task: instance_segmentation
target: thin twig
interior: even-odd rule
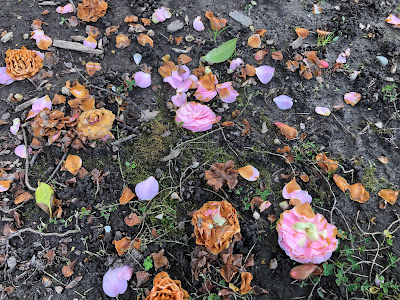
[[[64,237],[71,234],[77,233],[80,231],[76,230],[69,230],[63,233],[55,233],[57,232],[49,233],[45,233],[38,231],[35,230],[31,228],[24,228],[13,233],[6,237],[8,240],[14,237],[19,236],[23,233],[28,232],[36,234],[43,236],[51,236]]]
[[[125,137],[111,143],[111,145],[116,146],[117,146],[136,137],[138,135],[134,134],[132,134],[130,135]]]
[[[64,153],[63,156],[59,162],[57,166],[53,172],[52,173],[48,180],[47,179],[46,183],[50,182],[55,175],[59,170],[60,169],[62,164],[66,157],[67,153]]]
[[[27,138],[25,129],[22,127],[24,141],[25,149],[26,153],[24,154],[26,155],[25,162],[25,183],[29,190],[34,191],[36,191],[36,188],[34,188],[30,185],[29,180],[29,150],[27,142]]]

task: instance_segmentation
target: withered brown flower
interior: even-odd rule
[[[31,77],[37,73],[43,66],[43,59],[38,52],[26,49],[25,47],[21,47],[21,49],[8,49],[6,52],[5,63],[6,61],[6,70],[7,74],[15,80],[22,80]]]
[[[149,294],[145,300],[189,300],[189,295],[186,290],[181,287],[181,282],[178,280],[172,280],[166,272],[161,272],[154,277],[153,283],[153,287]]]
[[[192,223],[194,226],[194,230],[196,237],[196,244],[205,246],[210,253],[218,254],[223,250],[227,248],[232,240],[235,234],[240,232],[240,228],[236,210],[228,201],[210,201],[205,204],[198,211],[193,214]]]
[[[91,140],[95,139],[99,139],[106,140],[109,138],[113,138],[113,134],[110,132],[115,116],[112,112],[103,108],[95,109],[83,112],[79,118],[79,122],[77,126],[77,130],[78,134]]]
[[[234,161],[227,161],[225,164],[216,162],[212,165],[210,170],[205,171],[205,179],[210,186],[214,187],[215,191],[217,191],[227,184],[230,189],[234,188],[238,182],[237,178],[238,176],[238,170],[234,170]]]
[[[70,118],[64,116],[63,112],[56,110],[51,111],[47,108],[45,108],[35,117],[34,121],[32,121],[31,125],[34,137],[39,137],[48,136],[48,140],[49,144],[51,144],[60,137],[62,129],[64,129],[66,124],[70,119]]]
[[[78,4],[77,13],[78,18],[79,18],[84,21],[89,22],[96,22],[99,18],[104,16],[107,10],[108,6],[107,2],[103,0],[83,0],[83,2]]]

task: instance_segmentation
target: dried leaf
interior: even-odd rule
[[[275,60],[279,61],[283,60],[283,56],[282,51],[275,51],[271,53],[271,56],[273,60]]]
[[[392,205],[394,205],[397,200],[397,199],[399,195],[399,191],[395,191],[390,189],[383,189],[378,192],[378,194],[379,196],[384,199],[384,200]]]
[[[168,258],[163,255],[165,250],[163,249],[162,249],[156,253],[152,253],[151,255],[151,259],[152,257],[154,263],[155,271],[160,270],[158,269],[163,268],[167,269],[169,265]]]
[[[129,237],[125,237],[120,240],[114,240],[112,243],[114,244],[119,256],[121,256],[129,249],[131,242],[131,238]]]
[[[14,203],[17,205],[30,199],[33,197],[29,192],[25,192],[21,194],[14,200]]]
[[[132,227],[141,223],[142,222],[141,217],[135,214],[136,213],[132,213],[130,214],[124,218],[125,223],[129,226]]]
[[[47,265],[50,266],[53,264],[54,259],[56,255],[54,250],[52,249],[48,251],[43,257],[47,259]]]
[[[141,122],[149,122],[153,120],[159,113],[160,112],[155,110],[153,111],[149,111],[151,110],[147,109],[142,112],[139,120]]]
[[[224,186],[224,185],[228,185],[229,188],[232,189],[235,187],[238,182],[237,178],[238,176],[238,170],[233,170],[234,166],[234,161],[228,161],[224,164],[216,162],[211,166],[211,170],[207,170],[205,173],[205,179],[209,185],[213,187],[216,192]]]
[[[369,193],[365,190],[364,186],[360,183],[356,183],[354,184],[349,186],[348,189],[350,193],[350,196],[351,200],[361,203],[365,203],[369,198],[370,197]]]
[[[279,128],[281,132],[286,138],[291,140],[296,138],[298,134],[297,130],[293,127],[291,127],[283,123],[279,122],[275,122],[274,124]]]
[[[138,288],[143,284],[148,281],[148,280],[151,276],[152,275],[145,271],[139,271],[135,273],[136,277],[136,287]]]
[[[131,189],[127,186],[126,186],[123,191],[122,195],[119,200],[120,204],[126,204],[130,201],[136,196]]]
[[[181,54],[178,58],[178,64],[183,64],[183,65],[188,63],[192,61],[192,60],[193,59],[188,56],[184,54]]]
[[[223,278],[224,278],[226,282],[230,282],[233,278],[234,276],[239,270],[237,267],[231,264],[226,264],[220,269],[220,273]]]
[[[344,192],[348,189],[350,185],[348,183],[344,178],[336,174],[334,174],[333,177],[334,180],[336,185],[338,186],[338,188]]]
[[[68,156],[64,164],[64,168],[69,171],[69,172],[75,176],[76,175],[79,173],[79,170],[82,166],[82,160],[79,156],[75,155],[68,155]]]
[[[77,259],[75,259],[75,260],[69,263],[65,266],[63,266],[62,271],[63,275],[68,278],[69,277],[73,275],[74,273],[74,269]]]
[[[138,43],[142,46],[146,46],[146,44],[149,44],[152,48],[154,44],[154,43],[152,39],[149,36],[142,33],[140,33],[139,37],[137,39]]]
[[[244,272],[242,273],[241,274],[241,285],[239,290],[242,295],[246,294],[252,290],[252,288],[250,285],[251,282],[253,278],[253,275],[249,272]]]
[[[79,276],[75,277],[66,287],[65,285],[65,289],[69,289],[73,288],[81,281],[83,277],[82,276]]]
[[[295,29],[296,33],[298,36],[299,37],[303,39],[304,39],[309,35],[309,31],[307,29],[298,27],[298,28]]]

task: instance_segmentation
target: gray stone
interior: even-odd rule
[[[184,23],[180,20],[176,20],[174,21],[167,26],[167,31],[172,33],[178,31],[184,27]]]
[[[248,27],[254,24],[251,18],[237,11],[234,11],[229,13],[229,16],[235,20],[236,21],[242,24],[243,26]]]
[[[16,257],[13,256],[9,258],[8,257],[7,264],[10,269],[12,269],[16,266],[17,262],[17,261]]]

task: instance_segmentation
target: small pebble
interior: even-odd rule
[[[189,166],[194,169],[198,167],[199,167],[200,163],[196,161],[194,162]]]
[[[253,216],[253,217],[255,220],[259,220],[260,218],[260,214],[256,211],[254,211]]]
[[[277,138],[275,139],[274,140],[274,144],[279,145],[281,144],[281,141]]]
[[[305,128],[305,124],[304,123],[300,123],[300,129],[304,130]]]
[[[1,42],[5,43],[9,41],[13,38],[13,32],[9,32],[7,33],[1,38]]]
[[[376,58],[381,66],[383,67],[387,66],[389,61],[388,60],[386,57],[382,56],[376,56]]]
[[[273,270],[277,269],[278,265],[277,259],[276,258],[272,258],[274,259],[271,259],[269,266],[270,269]]]
[[[104,227],[105,232],[107,233],[111,232],[111,226],[108,226],[108,225]]]
[[[28,33],[24,33],[23,36],[24,41],[25,40],[29,38],[29,34]]]
[[[54,288],[57,293],[57,294],[61,294],[63,290],[63,287],[59,286],[57,286]]]

